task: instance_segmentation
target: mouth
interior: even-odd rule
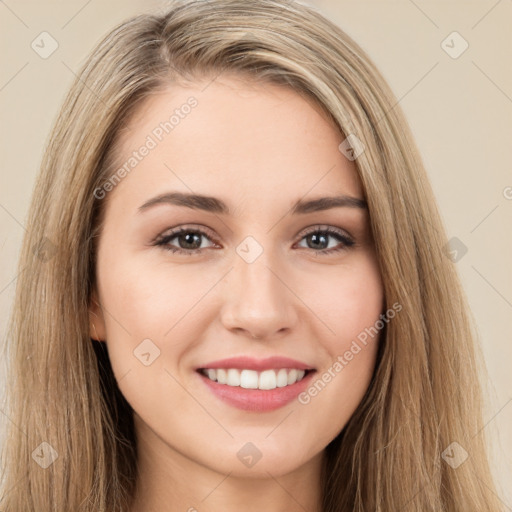
[[[286,367],[257,370],[246,368],[231,368],[205,367],[196,369],[197,375],[213,396],[223,404],[238,409],[255,413],[270,412],[283,407],[289,404],[310,385],[316,370],[311,368],[294,368]]]
[[[223,385],[248,389],[270,390],[292,386],[301,381],[309,374],[316,370],[310,369],[287,368],[273,369],[269,369],[262,371],[258,371],[250,369],[226,368],[201,368],[196,370],[211,381]]]
[[[285,357],[276,356],[261,360],[246,356],[241,356],[207,363],[196,369],[196,373],[202,382],[213,395],[223,403],[241,410],[261,413],[271,411],[285,406],[291,402],[310,385],[316,370],[305,363]]]

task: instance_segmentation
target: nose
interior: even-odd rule
[[[225,300],[221,310],[221,321],[225,328],[233,332],[245,335],[251,338],[268,339],[285,333],[295,328],[298,316],[294,302],[296,297],[287,284],[284,274],[275,264],[271,265],[270,259],[263,254],[254,262],[248,263],[242,259],[235,260],[233,271],[228,273],[224,281]]]

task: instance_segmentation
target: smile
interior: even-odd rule
[[[317,371],[311,370],[283,369],[258,371],[242,369],[213,369],[199,369],[196,374],[213,395],[223,403],[235,408],[256,413],[270,412],[290,404],[302,392],[311,384],[312,377]],[[277,383],[284,384],[284,375],[286,375],[286,384],[278,388]],[[219,374],[222,381],[225,377],[226,383],[218,382]],[[247,388],[242,387],[240,384],[245,384],[252,386]],[[291,384],[287,384],[289,377]],[[227,383],[229,379],[232,384]],[[239,384],[235,385],[238,380]]]
[[[221,368],[215,369],[210,368],[200,369],[202,374],[212,381],[228,386],[249,389],[271,390],[277,388],[281,388],[295,384],[303,379],[307,371],[300,369],[289,369],[285,368],[277,369],[271,369],[259,372],[254,370],[230,368],[228,369]]]

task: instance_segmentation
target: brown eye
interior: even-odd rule
[[[306,240],[307,248],[323,254],[336,252],[340,250],[347,249],[355,244],[354,240],[344,233],[332,228],[328,227],[322,229],[318,228],[305,234],[301,240]],[[329,239],[334,239],[338,240],[338,247],[329,247]]]
[[[174,253],[188,254],[190,255],[199,253],[204,251],[205,247],[201,247],[202,243],[202,239],[206,238],[209,239],[209,236],[203,230],[188,228],[181,228],[167,234],[156,241],[155,245],[160,246]],[[176,238],[178,247],[169,243]]]

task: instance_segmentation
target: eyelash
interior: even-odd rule
[[[168,234],[157,239],[154,243],[154,245],[175,253],[185,254],[190,256],[201,253],[206,249],[194,249],[188,250],[175,247],[168,245],[171,240],[184,233],[191,233],[201,235],[211,240],[211,237],[204,230],[182,227]],[[329,227],[324,228],[316,227],[316,228],[306,233],[302,236],[301,240],[312,234],[326,234],[338,239],[343,245],[337,248],[323,249],[316,251],[312,249],[315,253],[324,254],[330,254],[351,248],[356,243],[351,238],[336,229]]]

